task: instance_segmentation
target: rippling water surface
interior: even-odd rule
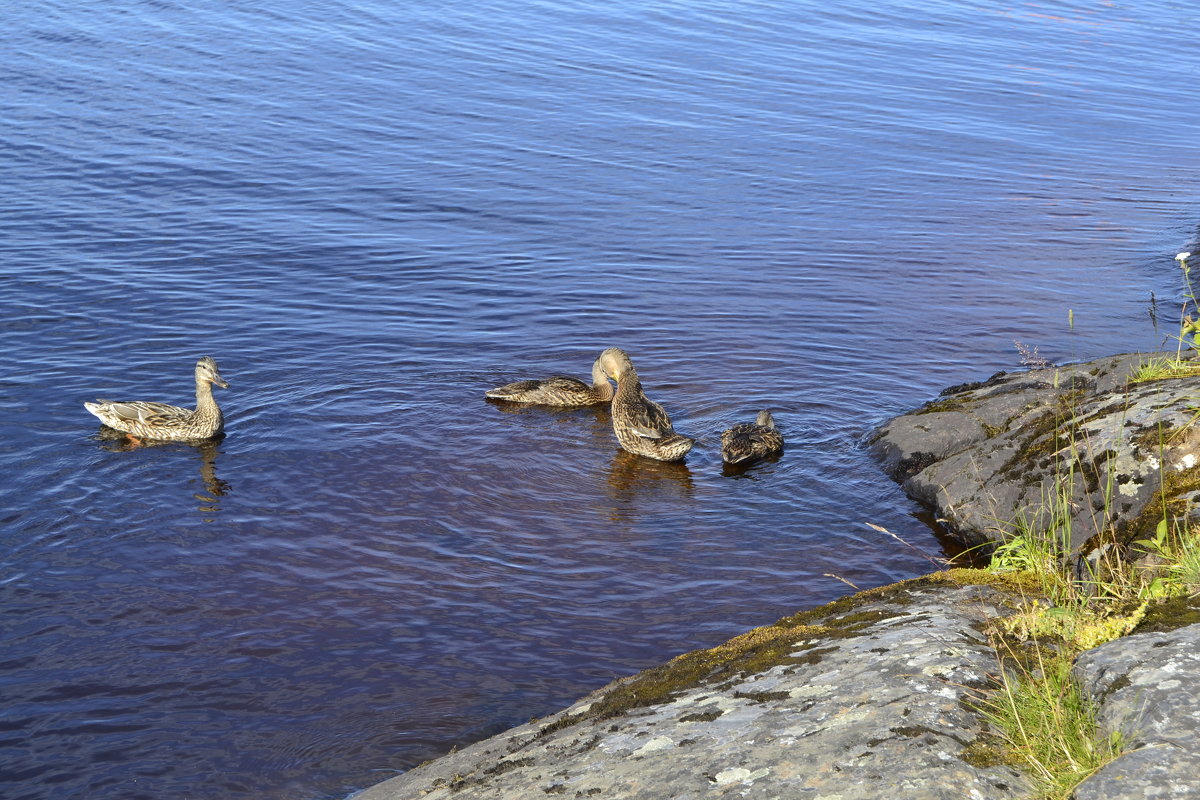
[[[116,1],[101,5],[55,1],[9,6],[0,36],[0,343],[0,794],[9,799],[336,798],[505,726],[551,711],[612,679],[848,592],[924,572],[942,547],[918,510],[872,465],[861,444],[875,425],[955,384],[1019,366],[1014,338],[1059,361],[1157,346],[1147,299],[1179,297],[1173,254],[1192,245],[1200,203],[1200,153],[1192,121],[1200,60],[1179,34],[1200,22],[1190,3],[752,2],[215,2]],[[618,451],[606,411],[511,408],[482,399],[496,383],[560,373],[582,377],[605,346],[629,350],[649,391],[700,444],[681,466],[649,462]],[[190,402],[192,364],[205,353],[220,361],[229,435],[214,444],[135,447],[106,438],[80,403],[98,397]],[[732,474],[720,465],[719,432],[770,407],[789,442],[784,459]],[[906,548],[865,523],[902,535]]]

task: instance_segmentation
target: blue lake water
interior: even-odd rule
[[[1020,367],[1014,338],[1056,361],[1159,347],[1166,330],[1149,316],[1151,295],[1167,321],[1181,293],[1174,253],[1198,246],[1200,151],[1193,123],[1200,58],[1188,41],[1200,11],[1184,2],[645,2],[215,2],[9,3],[0,40],[0,740],[0,796],[14,800],[163,798],[336,799],[461,744],[553,710],[613,679],[849,592],[925,572],[944,550],[924,515],[870,462],[862,443],[876,425],[953,384]],[[585,374],[608,346],[630,351],[649,392],[699,444],[682,465],[657,464],[618,451],[605,410],[512,409],[483,400],[486,388],[519,378]],[[219,391],[228,436],[208,446],[129,447],[105,438],[81,402],[101,397],[189,403],[198,356],[213,355],[232,387]],[[730,474],[720,465],[719,432],[769,407],[789,442],[783,460]]]

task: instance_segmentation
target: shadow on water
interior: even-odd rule
[[[121,432],[102,425],[94,438],[99,441],[102,449],[116,453],[127,453],[154,448],[169,448],[178,451],[192,450],[198,457],[200,478],[206,494],[194,493],[193,497],[202,503],[197,509],[204,513],[216,513],[219,509],[219,499],[231,493],[230,483],[218,477],[216,470],[216,460],[221,451],[218,447],[224,438],[224,434],[212,439],[194,442],[164,442],[149,440],[136,440]]]
[[[950,566],[961,567],[984,567],[990,562],[991,548],[965,546],[959,539],[954,537],[933,512],[923,509],[911,513],[912,517],[927,526],[939,544],[944,555]]]
[[[488,397],[484,397],[484,402],[503,413],[517,415],[531,413],[552,411],[553,407],[544,406],[533,404],[523,404]]]
[[[749,462],[734,464],[722,462],[722,477],[742,478],[756,480],[774,472],[773,466],[782,458],[781,454]]]
[[[577,407],[561,407],[536,404],[515,403],[486,397],[485,402],[502,413],[532,424],[542,421],[555,423],[577,421],[589,430],[588,439],[597,446],[607,446],[603,443],[609,440],[615,443],[615,438],[612,432],[610,406],[606,404]]]

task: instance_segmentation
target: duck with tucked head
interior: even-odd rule
[[[614,394],[613,387],[596,362],[592,369],[592,386],[572,377],[556,376],[547,379],[519,381],[491,389],[485,393],[485,397],[509,402],[564,407],[580,407],[596,405],[610,402]]]
[[[215,360],[208,356],[198,359],[195,370],[197,407],[193,410],[163,403],[139,401],[117,402],[100,400],[95,403],[85,402],[85,408],[101,420],[104,425],[127,434],[132,438],[162,441],[195,441],[213,438],[221,433],[223,426],[223,416],[213,396],[212,384],[228,389],[229,384],[220,376]]]
[[[776,457],[783,452],[783,438],[776,427],[772,416],[768,410],[763,410],[758,413],[755,423],[739,423],[723,432],[721,439],[722,445],[722,459],[729,464],[743,464],[766,458]]]
[[[609,348],[602,352],[596,363],[605,375],[618,383],[612,401],[611,414],[614,431],[621,447],[626,451],[663,461],[676,461],[682,459],[693,447],[694,439],[676,433],[668,416],[662,406],[646,397],[636,370],[627,354],[619,348]]]

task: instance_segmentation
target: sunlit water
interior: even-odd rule
[[[1180,292],[1174,253],[1193,245],[1200,200],[1200,154],[1192,120],[1200,60],[1184,36],[1200,22],[1191,3],[838,3],[582,2],[84,3],[53,2],[9,6],[0,35],[0,332],[0,612],[0,796],[14,799],[337,798],[463,743],[555,709],[607,681],[848,592],[924,572],[943,550],[918,511],[877,469],[862,447],[873,426],[956,383],[1019,367],[1014,338],[1059,361],[1154,347],[1162,340],[1146,312],[1153,292],[1165,320]],[[649,392],[699,444],[682,466],[653,463],[618,451],[606,411],[511,408],[482,399],[485,389],[512,379],[586,373],[607,346],[629,350]],[[232,387],[219,393],[229,432],[218,444],[135,447],[105,438],[80,403],[99,397],[190,402],[193,362],[212,354]],[[783,459],[736,473],[721,468],[719,433],[769,407],[789,441]]]

